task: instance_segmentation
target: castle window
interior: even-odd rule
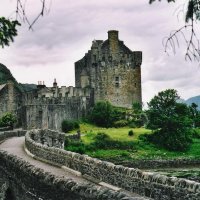
[[[62,97],[62,93],[59,93],[59,97]]]
[[[135,82],[135,87],[137,87],[137,84]]]
[[[116,76],[115,79],[115,87],[117,87],[118,89],[120,80],[119,76]]]

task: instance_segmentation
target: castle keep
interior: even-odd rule
[[[17,92],[17,89],[13,98],[12,96],[14,90],[10,83],[6,85],[0,85],[0,97],[9,97],[5,103],[5,98],[0,98],[0,105],[3,104],[2,109],[0,109],[0,117],[4,112],[13,111],[19,115],[22,125],[25,129],[42,128],[60,130],[62,121],[65,119],[79,119],[85,116],[89,110],[97,101],[106,100],[115,106],[122,107],[131,108],[133,102],[137,102],[142,103],[141,90],[141,74],[142,52],[138,51],[132,51],[127,47],[125,46],[123,41],[119,40],[118,35],[118,31],[112,30],[108,32],[108,39],[104,41],[102,40],[93,40],[91,49],[87,52],[83,58],[75,63],[75,87],[70,86],[68,87],[65,86],[59,87],[55,79],[52,87],[46,87],[44,83],[39,80],[37,87],[31,91]],[[12,101],[17,98],[19,100]],[[13,110],[16,106],[17,110]]]
[[[112,30],[108,32],[108,38],[106,41],[98,40],[94,40],[92,44],[91,50],[88,51],[82,59],[75,63],[75,81],[76,87],[86,88],[84,87],[94,88],[94,102],[101,100],[107,100],[116,106],[123,107],[131,108],[133,102],[137,102],[142,103],[141,90],[141,74],[142,52],[138,51],[132,51],[124,45],[124,42],[119,40],[118,35],[118,31]]]

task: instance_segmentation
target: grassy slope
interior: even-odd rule
[[[135,146],[132,151],[128,150],[117,150],[119,149],[111,150],[98,150],[94,152],[88,151],[86,153],[91,156],[103,159],[111,160],[115,159],[120,160],[124,160],[145,159],[166,159],[183,158],[200,159],[200,139],[194,139],[191,147],[190,150],[184,153],[182,152],[171,152],[164,149],[160,149],[160,148],[150,144],[146,144],[138,139],[138,136],[145,133],[151,133],[151,131],[143,128],[132,129],[134,132],[134,136],[132,137],[128,136],[128,132],[131,128],[127,127],[121,128],[103,128],[97,127],[93,125],[83,123],[83,124],[80,125],[81,133],[83,134],[82,139],[85,144],[88,144],[92,142],[95,135],[99,132],[104,132],[108,134],[111,138],[115,140],[126,141],[133,141],[135,142]]]

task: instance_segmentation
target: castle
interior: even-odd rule
[[[108,39],[104,41],[102,40],[93,40],[91,49],[87,52],[83,58],[75,63],[75,87],[70,86],[68,87],[63,86],[59,87],[55,79],[52,87],[46,87],[45,84],[40,81],[38,83],[37,88],[28,92],[22,92],[17,89],[15,85],[9,82],[6,84],[0,85],[0,104],[2,107],[0,110],[0,116],[5,112],[15,112],[21,120],[22,125],[25,129],[40,128],[46,128],[60,130],[63,119],[79,119],[85,116],[92,106],[98,101],[103,100],[108,100],[113,106],[131,108],[133,102],[137,102],[142,103],[141,88],[141,74],[142,52],[138,51],[132,51],[124,45],[124,42],[119,40],[118,35],[118,31],[112,30],[108,32]]]

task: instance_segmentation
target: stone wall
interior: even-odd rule
[[[22,102],[22,94],[20,90],[13,84],[15,83],[9,82],[8,82],[0,92],[0,117],[7,112],[11,112],[16,114],[19,118],[20,116],[20,110]]]
[[[87,175],[92,177],[96,179],[122,188],[131,192],[133,192],[143,196],[150,197],[157,200],[198,200],[200,197],[200,183],[195,182],[184,179],[179,179],[175,177],[169,177],[155,173],[145,172],[138,169],[130,168],[103,161],[90,157],[86,155],[82,155],[72,152],[65,151],[65,150],[52,147],[48,147],[38,143],[32,140],[30,136],[32,132],[36,132],[40,135],[40,131],[33,130],[26,133],[26,141],[25,143],[27,148],[30,152],[38,157],[43,159],[47,159],[52,162],[56,163],[60,165],[66,166],[82,173],[82,175]]]
[[[108,40],[103,41],[101,40],[94,40],[92,44],[91,50],[88,51],[83,58],[75,63],[75,81],[76,87],[87,87],[94,88],[94,99],[95,103],[100,100],[107,100],[111,102],[114,106],[126,107],[131,108],[133,101],[141,103],[142,101],[141,90],[141,75],[142,51],[132,51],[127,47],[125,46],[123,41],[119,40],[118,35],[118,31],[108,31]]]
[[[78,183],[73,180],[66,177],[57,177],[51,173],[45,172],[41,169],[35,167],[17,157],[7,153],[6,151],[0,151],[0,199],[3,200],[65,200],[117,200],[145,200],[145,198],[131,197],[123,192],[111,190],[102,186],[96,186],[95,184],[81,183],[83,184]],[[15,136],[19,136],[24,135],[25,131],[14,131],[8,132],[0,133],[0,141],[9,137]],[[53,131],[49,131],[50,135],[54,135]]]
[[[26,132],[25,130],[13,130],[11,131],[4,131],[0,132],[0,142],[8,138],[14,137],[18,137],[23,136],[27,133]]]
[[[24,129],[35,129],[39,128],[46,129],[61,130],[61,124],[64,119],[73,120],[81,119],[81,118],[85,116],[89,109],[91,105],[91,99],[86,97],[73,97],[67,98],[64,97],[60,98],[36,98],[30,99],[25,101],[25,105],[23,107],[23,125]]]

